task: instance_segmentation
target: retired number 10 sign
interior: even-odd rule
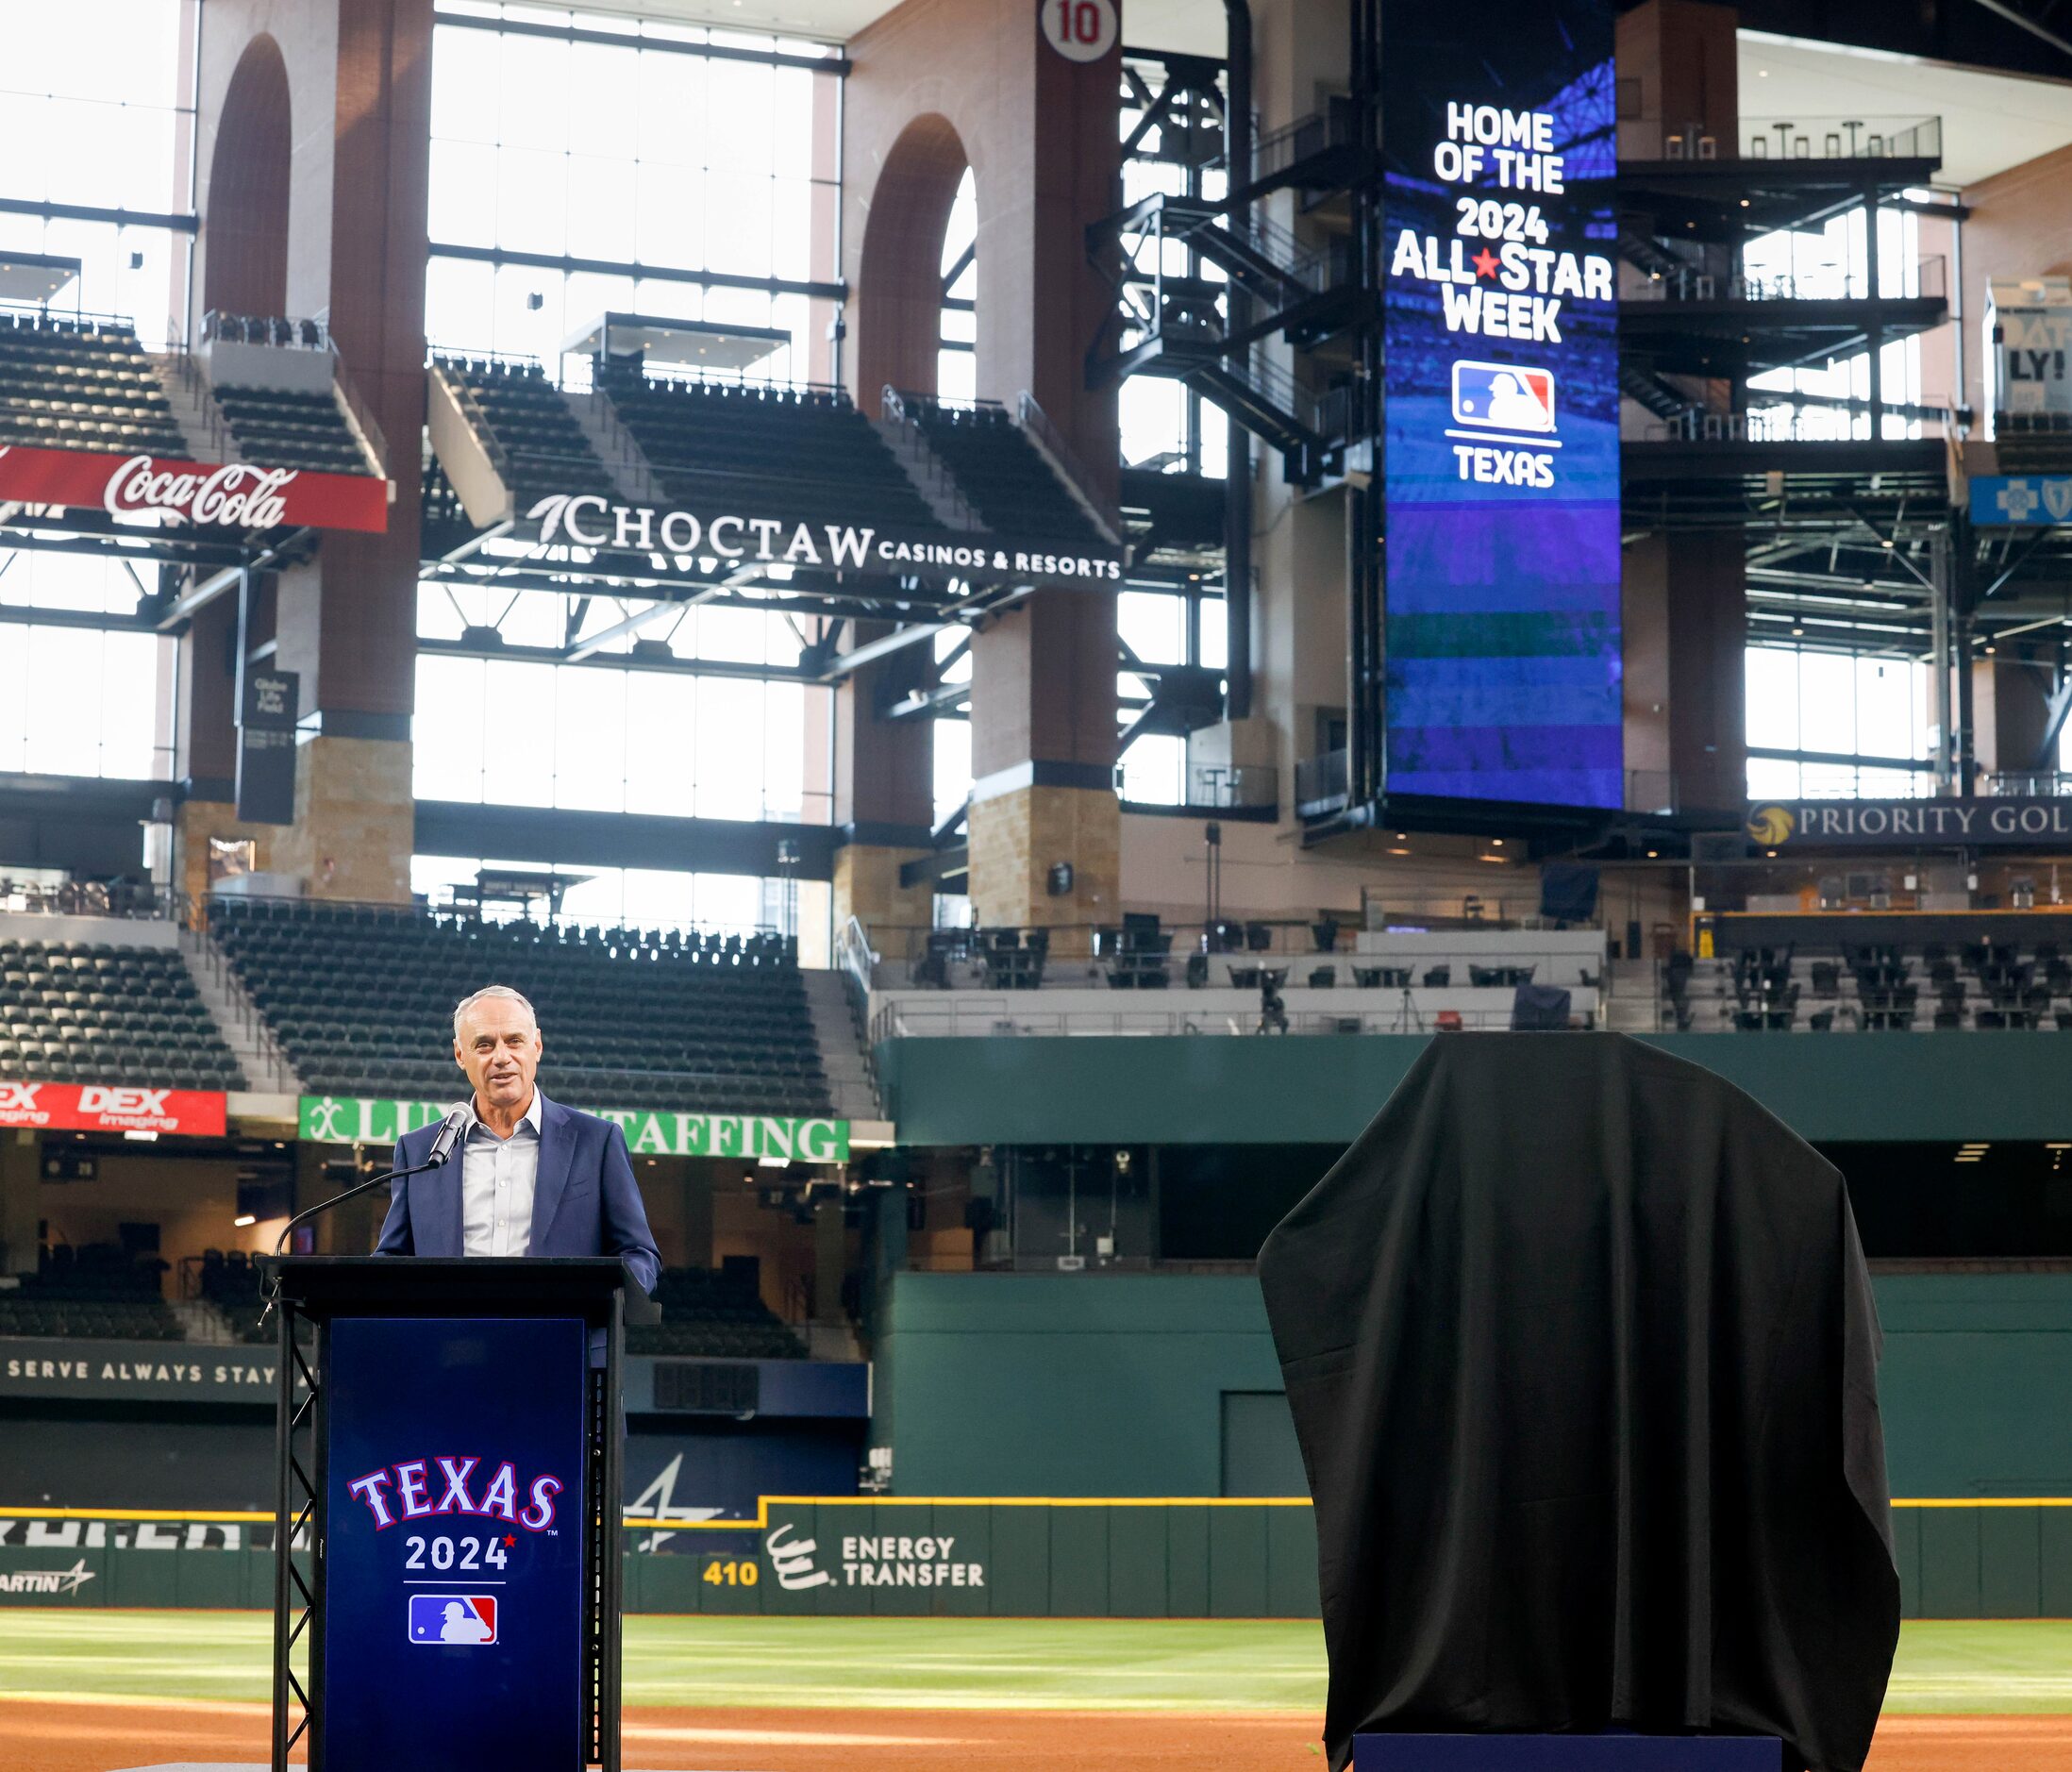
[[[1114,0],[1039,0],[1040,18],[1045,40],[1057,53],[1075,62],[1097,61],[1113,48],[1118,36],[1118,19]]]

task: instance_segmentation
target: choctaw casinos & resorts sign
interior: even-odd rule
[[[621,1127],[633,1155],[751,1159],[773,1158],[813,1163],[838,1163],[849,1161],[850,1123],[838,1119],[643,1110],[584,1109]],[[298,1136],[323,1143],[389,1145],[406,1133],[440,1122],[451,1103],[394,1099],[304,1095],[299,1099]]]
[[[902,534],[867,525],[808,522],[761,514],[707,513],[615,503],[596,494],[554,493],[536,501],[524,515],[539,545],[640,554],[673,561],[679,571],[755,565],[916,577],[937,583],[950,578],[1116,584],[1123,574],[1120,549],[1062,553],[1055,543],[1032,545],[983,533]]]

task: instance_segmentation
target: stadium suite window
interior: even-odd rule
[[[1746,741],[1751,749],[1893,760],[1894,767],[1864,767],[1776,756],[1748,759],[1748,792],[1752,797],[1915,797],[1932,793],[1932,774],[1897,765],[1929,757],[1930,686],[1928,667],[1907,659],[1851,656],[1759,644],[1746,649],[1745,692]]]
[[[473,885],[481,870],[558,873],[576,880],[564,894],[560,914],[564,923],[643,928],[688,928],[744,934],[770,928],[799,936],[801,963],[826,967],[830,889],[827,881],[794,881],[736,875],[664,870],[602,868],[583,863],[522,861],[418,855],[411,861],[411,888],[436,905],[446,903],[452,887]],[[491,907],[487,913],[493,921],[516,920],[521,911],[514,906]]]
[[[1818,230],[1776,232],[1756,237],[1743,251],[1743,273],[1754,284],[1819,300],[1863,295],[1869,287],[1867,212],[1861,208],[1831,218]],[[1940,291],[1941,266],[1923,257],[1921,218],[1916,212],[1883,209],[1879,212],[1880,295],[1894,298]],[[1868,400],[1870,354],[1863,352],[1819,366],[1781,369],[1750,376],[1750,390],[1772,395],[1796,393],[1829,399]],[[1789,403],[1760,408],[1759,430],[1813,440],[1868,439],[1869,414],[1832,407]],[[1880,359],[1883,399],[1915,405],[1923,400],[1922,338],[1918,335],[1883,346]],[[1887,414],[1880,432],[1886,441],[1917,438],[1927,433],[1920,419]],[[1934,194],[1922,189],[1906,194],[1926,202]]]
[[[805,68],[700,56],[699,43],[822,58],[826,46],[774,37],[520,7],[510,16],[611,32],[624,41],[606,44],[543,38],[453,22],[459,12],[492,21],[497,7],[447,5],[434,37],[432,138],[427,217],[434,252],[427,281],[427,335],[441,344],[556,359],[562,339],[607,309],[787,329],[795,340],[791,359],[765,367],[781,378],[802,375],[812,317],[804,295],[701,286],[698,274],[802,281],[827,273],[833,251],[832,105],[824,101],[827,77]],[[562,256],[626,265],[626,276],[442,259],[441,244]],[[634,279],[635,264],[684,275]]]
[[[177,643],[152,633],[0,621],[0,770],[63,776],[160,779],[170,774],[170,756],[158,750],[155,715],[160,658]],[[130,614],[137,607],[138,582],[122,563],[52,552],[0,550],[0,605],[98,614]]]
[[[695,675],[614,668],[608,660],[643,640],[661,642],[679,660],[754,669],[796,667],[801,655],[799,634],[786,618],[766,611],[700,608],[667,611],[645,627],[601,642],[595,661],[571,665],[460,657],[429,649],[419,653],[414,733],[415,793],[423,798],[702,817],[827,823],[832,800],[822,782],[808,780],[807,729],[825,731],[832,692],[815,685],[741,675]],[[494,627],[508,644],[560,648],[567,644],[568,599],[557,594],[429,584],[419,591],[418,636],[431,642],[457,642],[468,627]],[[598,634],[649,605],[600,596],[572,638]]]

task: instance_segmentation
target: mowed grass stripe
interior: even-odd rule
[[[634,1615],[627,1620],[625,1699],[641,1706],[1005,1710],[1108,1710],[1172,1714],[1320,1710],[1326,1689],[1321,1630],[1301,1621],[757,1618]],[[271,1623],[262,1613],[24,1608],[0,1612],[0,1693],[264,1701],[269,1686]],[[1905,1626],[1886,1707],[1888,1713],[2072,1714],[2072,1621],[1930,1621]]]

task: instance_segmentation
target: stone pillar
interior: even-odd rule
[[[2029,662],[2017,655],[2026,648],[2003,646],[1994,658],[1975,657],[1972,669],[1975,745],[1979,770],[1985,775],[2025,773],[2038,768],[2037,754],[2045,737],[2051,677],[2046,664]],[[2054,758],[2042,766],[2054,767]]]
[[[326,315],[346,379],[379,432],[396,493],[384,534],[327,533],[313,559],[278,576],[276,665],[300,673],[303,715],[294,824],[276,833],[271,865],[302,878],[313,897],[407,899],[414,822],[410,749],[419,535],[417,484],[425,394],[423,307],[432,25],[432,0],[214,0],[202,43],[199,108],[202,232],[196,257],[196,309],[278,288],[291,316]],[[251,159],[286,152],[287,171],[256,178]]]
[[[1737,16],[1735,8],[1695,0],[1646,0],[1617,20],[1615,55],[1619,80],[1635,84],[1634,103],[1620,107],[1619,158],[1655,160],[1665,157],[1663,138],[1695,125],[1716,138],[1721,159],[1732,156],[1739,124]],[[1686,158],[1698,158],[1696,145],[1686,147]]]
[[[172,884],[194,900],[209,891],[210,840],[253,842],[255,869],[275,871],[274,843],[283,827],[240,823],[234,807],[238,736],[234,721],[238,598],[232,592],[201,608],[177,642],[176,701],[171,727],[181,798],[175,811]],[[261,644],[273,635],[272,577],[262,574],[255,580],[249,645]]]
[[[31,1128],[0,1129],[0,1273],[11,1275],[33,1274],[38,1267],[41,1170],[41,1135]]]
[[[814,1275],[812,1321],[823,1324],[834,1324],[843,1321],[842,1289],[846,1264],[846,1245],[844,1201],[840,1195],[818,1198],[814,1209],[813,1230]]]
[[[1742,807],[1746,795],[1746,558],[1742,531],[1735,529],[1655,532],[1625,548],[1622,580],[1625,668],[1624,692],[1629,807],[1652,811],[1667,804],[1671,786],[1681,810],[1730,811]]]
[[[719,1166],[707,1162],[686,1161],[682,1166],[680,1182],[683,1234],[680,1263],[701,1269],[713,1267],[714,1191],[720,1172]]]
[[[924,718],[890,720],[884,710],[904,694],[932,682],[932,647],[919,641],[851,672],[841,680],[834,696],[834,821],[842,843],[834,857],[831,914],[838,932],[853,914],[872,932],[878,951],[897,956],[909,943],[894,931],[925,930],[933,923],[933,881],[905,887],[899,878],[902,864],[929,857],[932,821],[932,722]],[[866,644],[892,629],[875,624],[859,626],[858,644]]]

